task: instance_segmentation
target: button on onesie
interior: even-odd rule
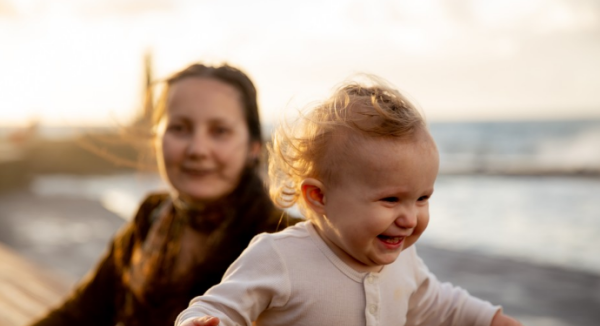
[[[365,292],[366,306],[365,310],[366,322],[366,326],[372,326],[379,325],[379,307],[381,299],[380,294],[380,284],[378,275],[371,273],[367,273],[363,281],[363,284]]]

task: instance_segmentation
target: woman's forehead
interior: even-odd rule
[[[243,119],[243,107],[237,90],[229,85],[215,80],[203,78],[188,78],[177,83],[170,89],[166,107],[166,115],[172,118],[178,116],[190,118],[200,118],[208,116],[216,116]]]
[[[233,86],[217,79],[206,77],[189,77],[178,81],[171,85],[169,89],[167,101],[170,104],[177,104],[180,102],[222,98],[238,101],[241,96],[240,92]]]

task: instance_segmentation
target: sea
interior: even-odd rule
[[[430,130],[438,145],[441,161],[440,172],[430,204],[430,224],[419,241],[430,246],[448,249],[483,253],[491,256],[506,257],[516,260],[586,271],[600,275],[600,119],[574,121],[463,122],[431,123]],[[167,188],[157,174],[140,172],[103,176],[45,175],[36,177],[31,184],[31,191],[40,196],[60,195],[97,200],[107,209],[126,219],[130,219],[144,194]]]

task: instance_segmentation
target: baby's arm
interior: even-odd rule
[[[202,296],[198,296],[191,301],[189,307],[180,313],[175,322],[175,326],[249,325],[265,310],[271,307],[283,305],[289,297],[289,284],[285,267],[269,235],[264,234],[255,237],[249,246],[235,262],[228,268],[221,283],[212,287]]]
[[[415,271],[418,282],[418,289],[411,297],[409,302],[408,321],[407,325],[429,325],[433,324],[454,325],[509,326],[521,325],[513,319],[503,314],[500,306],[494,306],[488,302],[472,296],[466,291],[458,287],[453,286],[448,283],[440,283],[435,276],[431,274],[420,258],[416,255],[416,251],[412,250],[416,262]]]

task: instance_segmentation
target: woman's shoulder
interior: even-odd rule
[[[132,220],[125,224],[123,227],[115,236],[112,242],[115,259],[118,265],[127,264],[135,244],[143,241],[148,233],[152,223],[151,219],[152,213],[170,196],[166,193],[150,193],[140,203],[137,211]]]
[[[168,198],[169,198],[169,194],[165,192],[154,192],[146,195],[146,196],[142,201],[140,205],[140,208],[149,207],[154,208],[161,204],[162,203]]]
[[[150,193],[142,200],[134,217],[132,222],[136,231],[140,232],[145,235],[152,222],[152,218],[155,211],[159,207],[170,197],[168,193],[160,192],[162,193],[156,192],[158,193]]]
[[[163,203],[169,198],[169,194],[162,192],[157,192],[155,193],[151,193],[147,194],[145,198],[141,202],[140,204],[134,220],[141,217],[141,216],[145,216],[149,214]]]

